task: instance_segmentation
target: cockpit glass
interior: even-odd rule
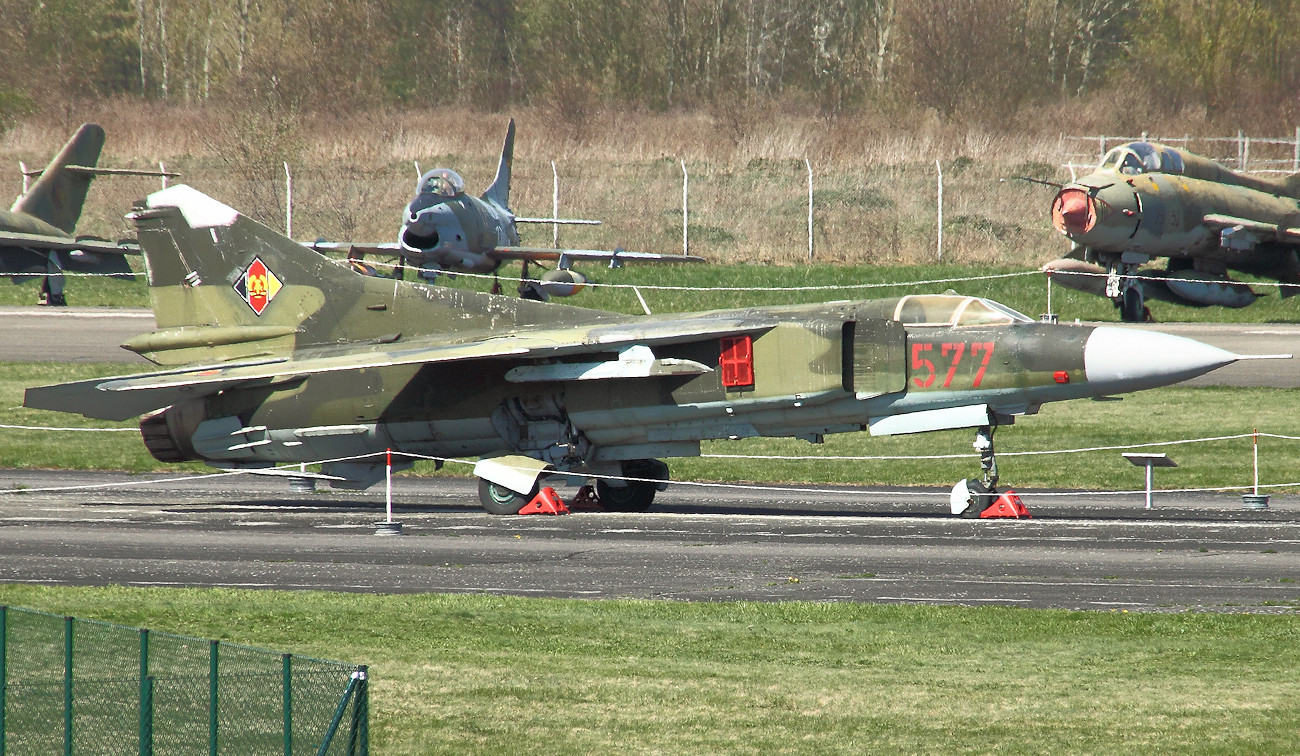
[[[1098,170],[1108,168],[1115,169],[1122,157],[1122,150],[1119,148],[1115,148],[1106,153],[1098,167]]]
[[[451,198],[463,193],[465,184],[463,178],[453,170],[438,168],[427,173],[421,178],[418,194],[431,194],[442,197]]]
[[[900,299],[895,309],[894,320],[910,325],[927,326],[958,326],[1003,325],[1033,322],[1030,318],[997,302],[981,298],[956,295],[909,295]]]
[[[1130,151],[1126,151],[1119,165],[1119,172],[1128,175],[1139,175],[1145,171],[1145,167],[1142,161],[1137,155]]]

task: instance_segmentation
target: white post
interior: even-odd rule
[[[1244,132],[1240,128],[1237,137],[1238,165],[1239,170],[1245,170],[1244,155],[1243,149],[1244,141]]]
[[[1248,169],[1250,158],[1250,141],[1249,136],[1245,136],[1244,139],[1243,148],[1242,169],[1243,171]]]
[[[558,176],[555,161],[550,161],[553,174],[553,205],[552,218],[558,218],[558,193],[559,189],[558,182]],[[553,223],[553,247],[558,249],[558,233],[559,223]]]
[[[1099,136],[1099,155],[1104,156],[1106,153],[1107,136]]]
[[[286,211],[285,234],[287,237],[292,238],[292,182],[290,169],[286,160],[283,164],[286,176]]]
[[[167,178],[166,172],[165,165],[163,161],[159,161],[160,174],[163,174],[160,176],[161,184],[161,188],[165,190],[167,187]]]
[[[22,196],[25,196],[29,190],[29,180],[26,167],[24,162],[20,160],[20,172],[22,176]],[[1300,127],[1297,128],[1298,140],[1298,145],[1300,145]]]
[[[683,173],[682,203],[683,219],[682,234],[683,256],[689,255],[688,238],[688,175],[686,165],[684,159],[681,159],[681,166]]]
[[[1258,432],[1257,428],[1253,430],[1253,468],[1254,472],[1253,489],[1254,495],[1258,495],[1259,491],[1258,448]]]
[[[416,171],[417,181],[422,177],[423,173],[422,173],[420,165],[417,160],[412,160]]]
[[[1053,313],[1052,306],[1052,282],[1050,274],[1046,276],[1047,282],[1047,307],[1046,311],[1049,315]]]
[[[1153,485],[1153,466],[1149,459],[1145,466],[1145,509],[1149,510],[1152,509]]]
[[[386,488],[386,523],[392,523],[392,501],[391,478],[392,471],[391,456],[391,448],[386,450],[386,468],[385,472]]]
[[[1292,173],[1300,172],[1300,126],[1297,126],[1295,130],[1295,138],[1293,150],[1293,158]]]
[[[813,175],[809,159],[806,156],[805,161],[807,172],[808,198],[807,230],[808,236],[808,259],[810,263],[813,261],[814,253],[813,220]]]
[[[938,172],[937,185],[937,255],[938,261],[942,261],[943,239],[943,179],[940,161],[936,159],[936,167]]]

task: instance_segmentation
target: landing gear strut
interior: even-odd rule
[[[1131,323],[1148,321],[1151,316],[1144,303],[1144,294],[1141,283],[1130,278],[1138,266],[1125,263],[1117,263],[1109,268],[1106,284],[1105,293],[1119,309],[1122,321]]]
[[[960,481],[953,488],[950,501],[952,513],[967,518],[977,518],[983,510],[990,506],[997,497],[998,473],[994,449],[993,436],[997,425],[991,424],[978,427],[973,447],[980,453],[982,476],[978,479],[973,478]]]

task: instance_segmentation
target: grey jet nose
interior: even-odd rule
[[[1101,396],[1138,391],[1173,384],[1193,378],[1237,361],[1241,357],[1228,351],[1191,339],[1158,332],[1112,327],[1096,327],[1089,336],[1084,349],[1084,362],[1087,381],[1094,394]]]

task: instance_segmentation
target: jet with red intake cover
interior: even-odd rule
[[[516,513],[529,502],[547,476],[589,477],[604,509],[644,511],[669,481],[667,458],[698,456],[703,440],[790,436],[816,444],[835,433],[906,434],[949,429],[974,428],[983,475],[958,483],[953,513],[978,514],[998,491],[993,432],[1051,402],[1109,396],[1177,383],[1243,358],[1194,340],[1144,330],[1040,323],[989,299],[945,294],[654,315],[631,315],[358,274],[342,262],[319,255],[183,184],[150,195],[132,214],[146,260],[157,330],[122,345],[163,367],[155,372],[28,388],[24,405],[116,421],[139,416],[143,441],[154,457],[167,462],[202,460],[215,467],[300,476],[299,464],[322,462],[317,477],[343,488],[366,488],[383,479],[385,449],[408,466],[409,455],[475,461],[483,508],[497,514]]]
[[[1245,307],[1258,298],[1250,287],[1227,277],[1230,270],[1271,278],[1282,283],[1281,295],[1286,298],[1300,291],[1300,172],[1275,181],[1232,171],[1201,155],[1139,140],[1110,149],[1094,172],[1060,188],[1051,206],[1053,225],[1073,243],[1068,257],[1047,263],[1043,269],[1056,283],[1112,299],[1127,323],[1150,319],[1144,300],[1156,299],[1194,306]],[[1141,268],[1155,258],[1168,258],[1165,269]]]
[[[600,221],[573,219],[517,217],[509,207],[509,199],[516,123],[510,119],[495,180],[479,198],[466,193],[464,179],[454,170],[440,167],[423,173],[417,182],[415,195],[405,209],[397,243],[376,244],[316,242],[308,244],[319,251],[344,250],[360,271],[373,272],[361,259],[370,254],[400,258],[392,276],[401,279],[407,266],[414,268],[420,278],[433,282],[441,274],[470,273],[495,273],[505,261],[520,261],[522,270],[519,296],[544,302],[551,297],[568,297],[582,291],[588,279],[571,266],[580,262],[599,262],[615,268],[627,263],[666,263],[703,262],[702,257],[616,250],[561,249],[521,246],[517,223],[537,223],[571,225],[598,225]],[[530,264],[542,267],[548,263],[554,265],[535,278],[530,275]]]

